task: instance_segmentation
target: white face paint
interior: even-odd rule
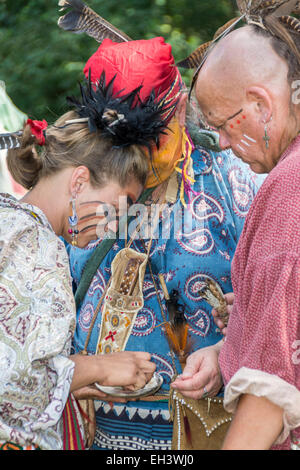
[[[246,140],[241,139],[241,143],[242,143],[248,147],[252,146],[251,145],[250,143],[245,141]]]
[[[243,134],[244,139],[241,139],[239,144],[237,144],[237,148],[238,148],[244,153],[246,153],[246,150],[249,150],[249,149],[252,145],[252,144],[257,142],[256,140],[250,137],[246,134]],[[246,145],[246,149],[245,148]]]
[[[238,148],[244,153],[247,151],[239,144],[237,144],[237,148]]]
[[[245,134],[243,134],[243,138],[244,137],[249,141],[253,143],[257,143],[258,142],[254,139]]]

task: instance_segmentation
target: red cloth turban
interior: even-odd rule
[[[169,103],[173,108],[168,111],[166,116],[168,120],[174,115],[175,109],[183,83],[180,73],[174,62],[171,46],[165,43],[163,37],[157,37],[149,40],[143,40],[115,43],[109,39],[105,39],[97,50],[86,63],[84,70],[85,75],[88,76],[90,70],[92,83],[96,83],[104,69],[107,82],[109,81],[116,75],[113,91],[116,92],[122,91],[122,95],[130,92],[143,84],[143,86],[140,92],[141,99],[144,100],[149,97],[154,88],[157,99],[160,100],[168,93],[165,103]]]

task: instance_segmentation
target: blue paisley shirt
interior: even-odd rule
[[[179,300],[189,325],[194,350],[215,344],[223,338],[213,320],[210,306],[199,296],[199,291],[206,279],[214,279],[221,287],[224,293],[232,292],[230,272],[231,264],[247,213],[264,178],[253,173],[247,165],[233,155],[231,151],[215,152],[196,147],[192,155],[195,182],[189,211],[185,213],[184,225],[178,223],[183,207],[179,197],[174,205],[168,204],[172,215],[169,220],[169,232],[167,238],[153,238],[150,253],[151,265],[165,313],[167,315],[163,294],[158,278],[159,273],[163,273],[169,293],[175,288],[179,294]],[[139,401],[115,405],[113,409],[105,402],[96,402],[97,416],[97,430],[94,448],[109,449],[169,449],[172,437],[172,425],[169,421],[168,402],[150,403]],[[126,350],[150,352],[156,365],[156,371],[163,377],[164,381],[161,391],[168,392],[172,376],[181,371],[179,363],[176,359],[176,372],[174,368],[171,353],[162,325],[164,321],[149,269],[144,278],[144,307],[138,312]],[[82,350],[96,306],[110,277],[111,262],[118,251],[124,247],[124,240],[117,240],[99,267],[82,304],[77,314],[77,325],[74,341],[75,352]],[[69,247],[71,272],[75,286],[79,283],[84,266],[99,241],[89,245],[86,249]],[[99,314],[92,333],[88,347],[88,353],[95,353],[101,321],[101,314]],[[136,250],[145,253],[145,247],[140,240],[135,240],[131,246]],[[159,223],[165,222],[166,218],[162,217]]]

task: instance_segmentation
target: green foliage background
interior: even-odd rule
[[[60,14],[57,0],[0,0],[0,50],[1,64],[0,79],[5,82],[7,92],[18,108],[34,119],[45,119],[52,122],[66,110],[65,96],[78,93],[78,81],[83,78],[82,70],[87,58],[98,48],[98,43],[93,39],[83,34],[74,34],[60,30],[56,24]],[[88,0],[85,2],[98,13],[134,39],[150,38],[156,36],[162,36],[173,46],[173,54],[176,61],[183,59],[201,43],[211,39],[217,28],[236,15],[235,0]],[[191,75],[182,69],[183,77],[188,81]]]

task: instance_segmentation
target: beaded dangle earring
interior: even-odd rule
[[[270,141],[270,138],[268,134],[268,124],[265,120],[264,122],[265,125],[264,130],[264,135],[263,140],[265,141],[265,145],[267,149],[269,148],[270,144],[269,145]],[[272,116],[271,115],[270,121],[272,120]]]
[[[267,149],[269,148],[269,144],[270,138],[268,134],[268,128],[266,123],[265,126],[264,131],[264,135],[263,139],[265,142],[266,147]]]
[[[78,219],[76,209],[76,198],[72,197],[70,201],[70,209],[68,221],[69,221],[69,228],[68,232],[72,237],[72,243],[71,241],[72,246],[77,246],[78,242],[78,233],[79,235],[78,226]]]

